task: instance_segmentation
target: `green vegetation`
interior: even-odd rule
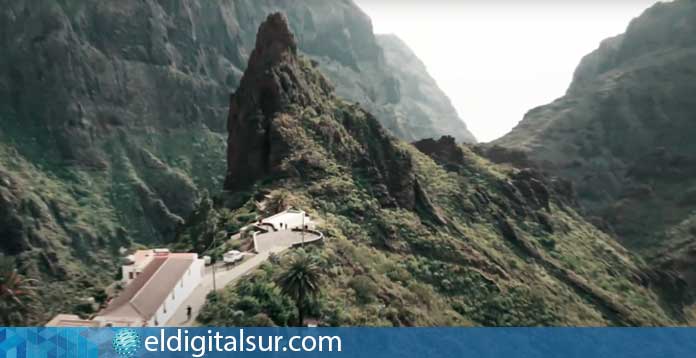
[[[99,167],[78,164],[60,159],[47,143],[51,143],[49,134],[29,126],[19,128],[7,125],[0,134],[0,216],[1,251],[17,258],[18,273],[36,282],[36,299],[23,316],[22,324],[42,324],[59,312],[89,315],[91,308],[83,303],[101,294],[112,281],[120,262],[120,247],[129,248],[136,244],[155,245],[168,245],[175,240],[177,227],[192,213],[201,192],[220,189],[224,176],[224,140],[221,135],[203,129],[171,131],[150,135],[132,134],[95,141],[91,152],[102,160]],[[0,120],[12,122],[0,114]],[[209,170],[220,174],[208,176]]]
[[[552,196],[548,209],[533,207],[517,189],[505,190],[518,170],[493,165],[462,146],[468,165],[455,172],[448,171],[424,155],[405,145],[397,146],[411,158],[415,175],[436,211],[446,219],[446,224],[433,223],[432,213],[381,205],[370,170],[344,166],[316,142],[310,140],[312,131],[302,148],[312,148],[312,172],[300,177],[267,182],[252,189],[259,193],[285,193],[279,196],[322,220],[320,228],[327,236],[325,245],[310,250],[321,257],[322,291],[308,307],[323,325],[399,325],[466,325],[515,326],[524,325],[634,325],[673,324],[682,320],[661,309],[659,295],[643,286],[636,278],[644,268],[642,263],[584,220],[561,197]],[[213,296],[199,319],[205,324],[226,325],[249,325],[263,322],[275,325],[292,324],[290,300],[276,284],[274,277],[286,269],[293,256],[291,252],[282,256],[279,263],[267,263],[250,278]],[[607,314],[610,306],[626,307],[625,316]],[[309,161],[299,155],[288,160],[288,165],[305,165]],[[257,205],[251,197],[265,197],[252,192],[242,209]],[[501,228],[501,219],[510,224],[514,237]],[[581,292],[587,288],[600,299]],[[361,118],[361,112],[352,112],[353,118]],[[326,129],[330,118],[321,123]],[[230,210],[217,207],[213,211]]]
[[[210,255],[218,260],[228,250],[250,249],[252,244],[251,237],[243,235],[237,240],[229,241],[230,234],[238,234],[243,227],[256,221],[258,216],[258,209],[252,200],[245,205],[234,210],[224,208],[215,210],[213,199],[205,192],[193,212],[189,217],[186,225],[179,227],[176,236],[174,250],[185,252],[196,252],[202,255]]]
[[[236,286],[234,290],[226,289],[221,292],[211,293],[208,297],[208,302],[197,318],[199,322],[208,325],[262,326],[290,325],[297,321],[297,314],[292,300],[287,295],[283,294],[280,288],[275,284],[274,277],[277,277],[280,266],[265,264],[251,276],[247,276]]]
[[[35,289],[32,280],[28,279],[17,273],[14,260],[1,254],[0,257],[0,325],[7,326],[19,325],[28,320],[26,316],[31,310],[31,306],[35,298]]]
[[[227,170],[225,135],[209,128],[220,128],[229,87],[219,87],[206,73],[223,72],[230,86],[238,84],[237,58],[215,61],[216,43],[202,40],[201,56],[168,57],[169,52],[146,54],[114,41],[113,55],[89,45],[73,52],[63,71],[39,71],[18,64],[5,81],[18,90],[0,107],[0,249],[17,260],[0,262],[0,312],[6,324],[39,324],[59,312],[93,313],[90,296],[103,304],[106,289],[119,265],[120,249],[143,245],[164,245],[218,257],[228,249],[249,247],[249,238],[228,238],[258,218],[291,206],[304,209],[317,219],[326,239],[322,244],[275,256],[246,278],[211,295],[198,320],[204,324],[254,326],[302,324],[306,315],[328,326],[569,325],[681,325],[696,322],[675,277],[650,268],[577,213],[571,190],[539,173],[491,163],[463,145],[444,149],[444,156],[426,154],[390,136],[372,114],[336,97],[327,81],[306,58],[294,57],[294,51],[259,61],[250,80],[242,83],[233,99],[230,139],[242,152],[228,180],[240,176],[233,191],[211,198],[207,193],[219,193]],[[552,118],[560,113],[559,121],[538,120],[540,138],[513,132],[511,144],[548,151],[535,157],[587,182],[579,194],[590,202],[610,202],[598,213],[610,219],[640,247],[659,236],[682,258],[661,266],[689,273],[696,225],[690,204],[694,204],[694,183],[682,181],[692,175],[692,110],[667,110],[673,92],[692,94],[691,81],[673,81],[672,75],[693,66],[680,65],[681,53],[674,54],[674,71],[651,71],[665,64],[648,53],[643,62],[627,61],[626,75],[589,81],[599,66],[585,65],[567,98],[529,115]],[[679,130],[662,135],[671,144],[665,152],[640,152],[634,148],[654,149],[649,136],[664,115]],[[620,94],[598,104],[582,87],[599,83],[603,93]],[[392,122],[394,131],[418,132],[426,127],[402,127],[408,118],[398,114]],[[293,41],[287,32],[258,37],[267,41]],[[601,149],[602,140],[622,137],[628,127],[637,132],[625,141],[612,141]],[[403,88],[403,96],[426,98],[406,91],[423,87],[423,80]],[[648,97],[621,94],[624,88],[643,88]],[[392,81],[387,81],[390,103],[401,97]],[[405,115],[435,123],[438,118],[423,118],[416,107]],[[377,104],[381,85],[364,90]],[[272,45],[259,47],[268,52],[282,52],[285,48]],[[61,7],[69,17],[79,13],[73,5]],[[351,77],[375,74],[361,64],[362,75],[350,70]],[[683,1],[671,11],[677,15],[690,5]],[[627,49],[632,46],[605,46],[600,52]],[[235,45],[227,53],[249,53]],[[127,33],[114,22],[113,33]],[[692,107],[691,96],[679,103]],[[228,70],[208,68],[217,62]],[[666,98],[659,87],[672,88]],[[23,32],[20,16],[14,29]],[[610,193],[594,190],[606,186]]]
[[[696,250],[695,220],[696,188],[696,141],[692,140],[696,127],[694,116],[696,112],[696,63],[692,56],[696,48],[693,43],[680,40],[696,36],[696,27],[692,21],[677,34],[663,31],[668,25],[685,21],[696,9],[696,2],[685,0],[657,3],[631,22],[624,33],[602,41],[600,46],[581,60],[566,94],[552,102],[529,111],[521,123],[493,144],[510,152],[521,153],[525,160],[555,175],[573,181],[587,217],[629,249],[645,258],[655,279],[651,284],[669,292],[670,302],[692,301],[686,311],[696,312],[693,298],[696,286],[694,259]],[[510,156],[494,155],[499,162],[510,161]]]
[[[318,269],[322,278],[321,291],[307,307],[323,326],[437,326],[462,325],[509,326],[562,325],[583,326],[606,325],[663,325],[684,324],[694,321],[682,308],[666,301],[663,292],[646,284],[647,266],[576,213],[573,195],[563,182],[547,178],[538,172],[493,164],[464,146],[451,145],[432,157],[388,135],[370,114],[323,91],[321,76],[302,58],[263,72],[290,71],[298,82],[295,96],[313,98],[305,107],[290,103],[265,119],[273,129],[270,157],[275,160],[273,174],[265,175],[255,167],[254,184],[232,198],[221,198],[211,212],[264,206],[290,205],[301,208],[320,221],[319,228],[325,235],[324,245],[310,248],[311,253],[319,257]],[[259,320],[276,325],[291,325],[289,314],[291,298],[277,284],[276,277],[290,268],[294,255],[291,251],[267,263],[250,277],[211,297],[199,320],[204,324],[231,325],[257,324]],[[240,89],[236,96],[241,113],[258,113],[256,101],[242,102],[253,89]],[[234,132],[251,147],[257,126],[250,126],[248,134]],[[239,117],[242,132],[247,124],[261,119]],[[234,168],[248,175],[243,161]]]

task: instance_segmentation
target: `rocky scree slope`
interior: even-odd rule
[[[331,325],[661,325],[687,323],[690,319],[679,306],[665,303],[663,290],[655,286],[643,263],[576,213],[567,183],[548,178],[533,170],[519,170],[493,164],[448,138],[422,141],[413,146],[390,135],[373,115],[353,103],[341,99],[309,59],[298,54],[297,43],[282,15],[274,14],[261,25],[250,61],[240,86],[231,99],[229,115],[227,194],[209,214],[221,229],[242,217],[255,218],[261,200],[304,208],[321,221],[320,229],[327,237],[323,246],[304,248],[322,259],[322,293],[308,308],[309,314]],[[273,282],[288,257],[273,258],[245,280],[211,296],[199,319],[205,324],[282,325],[293,323],[293,306]],[[211,222],[203,216],[198,222]]]
[[[409,78],[396,78],[372,32],[370,20],[351,1],[219,1],[92,0],[2,1],[0,7],[0,161],[0,253],[18,257],[20,271],[43,282],[40,296],[45,304],[32,320],[40,321],[59,311],[72,311],[82,297],[96,294],[90,290],[110,281],[117,264],[118,248],[132,243],[165,244],[172,240],[178,227],[191,213],[202,192],[219,190],[224,181],[226,137],[225,121],[229,95],[237,88],[255,41],[256,28],[270,11],[286,12],[300,40],[299,47],[325,69],[343,95],[377,109],[389,102],[391,107],[380,112],[380,121],[393,122],[399,108],[413,99],[407,95],[392,95],[399,82]],[[400,135],[414,137],[413,126],[405,126]],[[421,119],[401,116],[400,123]],[[439,98],[432,99],[434,108],[439,106]],[[458,134],[465,138],[469,133],[464,129]]]
[[[688,0],[656,4],[631,22],[624,34],[605,40],[598,49],[583,59],[565,96],[550,104],[532,109],[511,133],[494,142],[491,158],[504,161],[516,158],[517,164],[527,160],[552,173],[573,180],[581,202],[599,226],[616,235],[624,245],[645,255],[652,264],[685,280],[693,291],[696,286],[696,214],[696,143],[693,139],[696,127],[696,2]]]

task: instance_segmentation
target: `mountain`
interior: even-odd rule
[[[425,66],[404,42],[394,35],[377,35],[377,42],[384,50],[386,62],[393,70],[396,85],[394,89],[387,92],[391,102],[401,98],[395,105],[390,103],[376,108],[378,118],[385,117],[389,118],[389,114],[381,114],[386,111],[396,114],[393,121],[380,120],[380,123],[397,136],[408,141],[414,141],[427,138],[438,138],[444,135],[453,136],[459,143],[473,143],[477,141],[459,117],[446,94],[438,87],[436,83],[429,75]],[[374,111],[375,107],[368,107],[369,111]]]
[[[661,325],[684,324],[694,319],[683,312],[680,303],[668,299],[680,283],[652,269],[577,214],[572,189],[567,182],[544,176],[539,171],[495,165],[449,137],[422,140],[412,145],[391,135],[370,112],[340,97],[314,62],[299,53],[298,44],[282,14],[273,14],[262,24],[246,70],[229,104],[226,193],[213,208],[208,203],[187,226],[195,231],[202,227],[213,231],[246,224],[270,208],[291,206],[309,211],[326,237],[323,245],[301,248],[320,259],[322,293],[312,301],[307,313],[328,325],[393,325],[400,326],[447,325]],[[259,269],[222,292],[211,295],[199,318],[205,325],[283,325],[292,322],[293,306],[273,282],[293,253],[273,257]],[[196,241],[199,236],[188,234],[185,228],[179,237]]]
[[[531,110],[513,131],[492,144],[498,147],[488,148],[490,158],[500,161],[514,161],[524,166],[532,162],[549,173],[571,179],[575,184],[580,200],[587,212],[599,226],[616,235],[624,245],[641,253],[655,266],[678,273],[692,288],[696,288],[696,272],[693,264],[696,260],[696,143],[693,138],[696,133],[696,45],[696,2],[688,0],[656,4],[632,21],[624,34],[605,40],[597,50],[583,58],[565,95],[552,103]]]
[[[438,113],[446,99],[429,88],[430,99],[413,98],[410,91],[399,94],[400,83],[414,83],[413,74],[396,73],[394,62],[389,62],[373,33],[370,19],[350,0],[294,2],[274,0],[232,1],[79,0],[16,1],[2,0],[0,16],[0,186],[0,253],[18,258],[20,272],[41,281],[42,308],[35,311],[48,316],[58,311],[71,310],[91,296],[102,296],[101,288],[109,281],[118,264],[119,249],[135,244],[164,245],[171,243],[179,226],[189,217],[205,192],[218,192],[223,185],[226,165],[226,118],[229,94],[236,90],[255,42],[256,29],[270,11],[286,12],[298,39],[298,50],[311,57],[327,73],[341,94],[370,108],[384,108],[378,112],[379,119],[409,140],[420,138],[419,131],[442,134],[456,126],[460,137],[473,140],[455,114],[441,120],[424,122],[421,113]],[[414,99],[421,110],[411,115]]]

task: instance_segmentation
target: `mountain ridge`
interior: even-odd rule
[[[624,245],[646,257],[655,267],[672,272],[687,282],[692,293],[696,286],[696,277],[693,269],[695,237],[692,193],[695,184],[693,180],[696,160],[692,137],[696,130],[693,119],[696,109],[692,94],[695,90],[696,28],[696,3],[689,0],[655,4],[630,23],[624,34],[603,41],[599,48],[583,58],[565,96],[547,105],[535,108],[506,136],[493,142],[494,146],[518,153],[518,157],[550,173],[573,180],[577,189],[579,198],[587,213],[597,225],[618,238]]]

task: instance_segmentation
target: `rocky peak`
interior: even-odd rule
[[[297,45],[294,36],[289,29],[286,17],[278,12],[268,16],[259,28],[256,46],[250,57],[247,69],[242,78],[238,89],[231,97],[228,119],[228,170],[225,186],[225,190],[234,190],[242,188],[250,184],[256,179],[276,172],[289,147],[278,131],[282,123],[276,114],[282,109],[292,104],[307,106],[317,102],[320,96],[331,96],[332,88],[323,76],[306,71],[307,64],[297,56]]]
[[[385,208],[396,206],[411,209],[416,206],[417,188],[410,154],[384,130],[375,117],[357,106],[337,98],[332,87],[316,67],[315,63],[297,54],[293,47],[293,35],[289,32],[284,15],[273,14],[260,27],[257,44],[241,83],[231,100],[228,122],[228,169],[225,189],[229,191],[244,190],[257,181],[272,178],[296,178],[309,181],[327,176],[328,163],[335,162],[362,172],[373,188],[373,194]]]
[[[287,18],[281,13],[275,13],[268,16],[266,20],[261,24],[256,37],[256,44],[249,61],[249,67],[264,66],[270,66],[291,58],[297,54],[297,43],[295,37],[291,31],[290,31]]]
[[[266,20],[261,24],[257,36],[257,42],[249,60],[247,68],[241,80],[240,85],[232,98],[232,105],[228,124],[234,124],[233,121],[246,114],[239,113],[241,103],[247,104],[243,109],[254,110],[260,109],[265,116],[270,116],[284,104],[293,103],[305,104],[310,103],[313,88],[309,84],[298,61],[296,40],[289,28],[287,18],[282,13],[275,13],[268,16]],[[322,77],[323,82],[318,84],[320,92],[329,93],[330,87]]]

